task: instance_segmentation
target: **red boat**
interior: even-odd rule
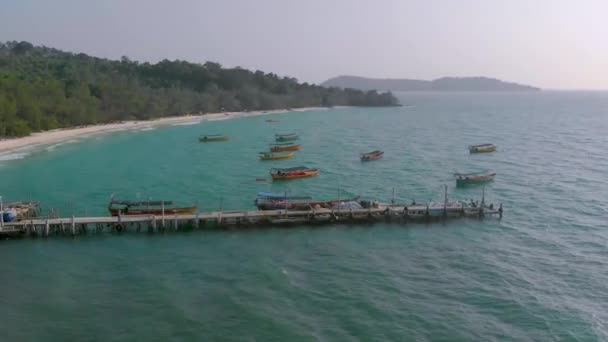
[[[383,157],[384,153],[383,151],[378,150],[371,152],[362,154],[360,158],[362,162],[363,161],[367,161],[379,159]]]

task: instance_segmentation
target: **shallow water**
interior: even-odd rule
[[[323,199],[357,195],[389,201],[394,187],[398,201],[441,199],[443,183],[449,185],[450,198],[479,198],[482,188],[455,189],[452,172],[494,169],[498,178],[486,187],[487,198],[506,207],[503,220],[458,220],[446,224],[370,225],[195,232],[163,235],[125,234],[1,242],[3,292],[0,307],[4,335],[7,340],[146,340],[227,338],[257,340],[513,340],[570,340],[591,341],[608,339],[608,238],[606,219],[608,215],[608,156],[604,148],[608,142],[608,93],[594,92],[489,93],[399,94],[405,108],[343,108],[326,111],[279,114],[119,133],[34,150],[20,160],[0,160],[0,193],[7,199],[37,199],[65,215],[104,214],[111,193],[121,198],[173,199],[182,204],[196,203],[204,210],[253,208],[255,193],[262,190],[314,196]],[[265,149],[275,133],[298,132],[303,147],[294,159],[271,162],[257,161],[257,153]],[[321,168],[321,176],[288,182],[256,182],[256,178],[268,178],[269,167],[300,165]],[[498,144],[497,153],[469,156],[466,145],[487,142]],[[228,134],[232,140],[219,143],[198,143],[198,134]],[[384,159],[361,164],[358,153],[384,149]],[[265,123],[271,117],[281,122]]]

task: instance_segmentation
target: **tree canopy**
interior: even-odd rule
[[[26,42],[14,42],[0,43],[0,137],[25,135],[37,131],[133,119],[142,120],[193,113],[206,113],[226,111],[263,110],[317,106],[388,106],[397,104],[397,100],[390,92],[382,93],[350,89],[328,88],[306,83],[300,83],[295,78],[281,77],[275,74],[237,68],[225,68],[214,62],[199,64],[177,60],[173,61],[164,60],[154,64],[137,62],[123,56],[120,61],[93,57],[80,53],[71,53]]]

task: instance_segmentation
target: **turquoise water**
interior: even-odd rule
[[[411,106],[396,108],[340,108],[327,111],[277,114],[278,123],[267,123],[264,116],[112,134],[32,151],[23,159],[0,162],[0,193],[7,199],[37,199],[64,215],[103,214],[109,197],[171,199],[185,205],[195,203],[205,210],[253,208],[255,193],[260,190],[309,195],[322,199],[357,195],[389,201],[394,187],[398,201],[441,199],[444,183],[449,185],[450,198],[479,198],[482,188],[456,189],[451,174],[456,171],[495,170],[498,178],[486,187],[487,198],[506,207],[503,220],[464,220],[433,224],[316,227],[194,232],[161,235],[129,234],[3,241],[0,248],[3,293],[0,298],[3,337],[7,340],[191,340],[214,339],[243,340],[388,340],[513,341],[564,340],[594,341],[608,339],[608,236],[606,220],[608,216],[608,152],[608,92],[543,92],[514,94],[428,93],[399,94],[402,102]],[[260,162],[256,156],[272,139],[273,133],[299,132],[303,149],[291,160]],[[256,178],[267,177],[270,166],[300,166],[320,167],[321,176],[283,183],[256,182]],[[498,153],[469,156],[466,146],[472,143],[497,143]],[[387,152],[382,160],[361,164],[357,154],[379,148]],[[227,133],[232,140],[222,143],[198,143],[198,134]]]

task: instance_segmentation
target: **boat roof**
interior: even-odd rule
[[[495,145],[490,143],[486,143],[484,144],[479,144],[469,146],[471,147],[480,147],[489,146],[493,146]]]
[[[363,155],[373,154],[382,153],[383,153],[383,151],[377,150],[374,151],[366,153],[363,153]]]
[[[172,205],[174,201],[127,201],[113,200],[109,203],[112,204],[118,205],[133,206],[153,206]]]
[[[261,198],[274,199],[312,199],[312,197],[308,196],[287,196],[286,194],[282,194],[266,192],[259,192],[258,191],[257,196]]]
[[[303,166],[297,166],[299,167],[283,168],[273,168],[270,170],[283,171],[296,171],[303,170],[307,170],[310,168]]]
[[[276,134],[274,135],[280,137],[285,136],[294,136],[298,134],[295,133],[290,133],[286,134]]]
[[[454,173],[454,176],[475,176],[488,175],[495,174],[495,172],[491,171],[480,171],[478,172],[460,173]]]
[[[204,135],[200,135],[203,137],[221,137],[226,135],[218,134],[206,134]]]
[[[299,144],[291,143],[274,143],[269,145],[274,146],[295,146]]]

